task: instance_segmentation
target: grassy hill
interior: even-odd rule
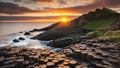
[[[110,32],[106,32],[104,35],[104,36],[99,37],[99,39],[107,40],[107,41],[115,43],[119,43],[120,45],[120,30],[116,31],[111,31],[111,35],[108,36],[107,34]]]
[[[89,30],[98,30],[102,28],[104,28],[110,25],[116,21],[117,19],[117,17],[109,17],[111,18],[97,20],[91,21],[87,21],[87,24],[86,24],[82,27]]]
[[[107,8],[102,8],[104,9],[96,9],[93,13],[93,11],[86,14],[84,14],[81,16],[71,21],[67,22],[68,24],[67,26],[61,25],[61,22],[53,27],[49,29],[45,32],[34,37],[33,38],[33,39],[46,40],[54,40],[61,39],[61,38],[65,39],[65,37],[70,37],[81,36],[85,35],[90,32],[93,31],[99,30],[103,29],[102,30],[106,29],[106,31],[109,31],[111,29],[116,30],[119,30],[120,21],[116,22],[119,18],[120,20],[120,14],[112,10]],[[97,33],[101,33],[99,34],[101,35],[105,33],[101,31],[101,32],[98,31]],[[113,25],[115,28],[113,29]]]

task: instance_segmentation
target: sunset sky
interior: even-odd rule
[[[116,11],[120,13],[120,0],[0,0],[0,22],[56,22],[60,21],[61,18],[67,18],[68,20],[73,19],[81,15],[90,11],[92,11],[96,9],[97,8],[107,7]]]

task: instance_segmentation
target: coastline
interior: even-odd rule
[[[12,67],[19,68],[19,67],[26,68],[118,68],[120,67],[119,62],[119,46],[120,46],[119,44],[105,43],[101,43],[104,42],[96,39],[89,39],[85,41],[72,45],[67,46],[65,47],[61,50],[55,52],[50,50],[51,49],[41,49],[27,48],[23,48],[15,46],[12,46],[0,47],[0,67],[3,68],[10,68],[8,67],[14,68]]]
[[[0,62],[0,67],[2,68],[6,67],[4,68],[15,68],[13,67],[18,68],[20,67],[25,68],[52,68],[59,67],[57,68],[66,67],[64,68],[68,67],[66,68],[75,67],[80,67],[80,63],[79,65],[75,60],[70,59],[65,56],[65,54],[60,54],[53,52],[48,49],[34,49],[26,48],[12,47],[6,46],[8,47],[0,47],[0,55],[1,53]]]
[[[73,20],[67,22],[65,22],[69,24],[65,25],[64,25],[62,21],[51,25],[47,27],[39,29],[34,28],[33,30],[20,32],[22,35],[16,36],[17,35],[13,35],[15,38],[10,39],[10,44],[3,46],[5,47],[0,47],[0,68],[20,68],[18,67],[27,68],[120,68],[120,44],[114,43],[118,41],[119,43],[120,39],[120,27],[119,29],[120,21],[120,14],[113,11],[109,9],[105,8],[101,9],[96,9],[95,12],[90,12],[87,14],[85,14]],[[43,33],[39,33],[36,35],[35,36],[34,32],[42,32],[40,31],[44,31]],[[62,49],[56,50],[52,49],[52,47],[55,48],[55,49],[60,48]],[[103,37],[106,39],[99,39]],[[51,47],[50,49],[44,47]],[[28,48],[26,48],[27,46],[28,44]],[[23,46],[25,47],[20,47]]]

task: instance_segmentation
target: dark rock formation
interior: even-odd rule
[[[62,48],[69,45],[77,43],[82,41],[83,40],[79,37],[64,37],[62,38],[61,38],[54,40],[47,45],[50,46],[58,48]]]
[[[62,28],[57,28],[49,30],[43,33],[32,38],[33,39],[46,40],[53,40],[64,37],[72,35],[76,35],[76,34],[80,36],[84,35],[91,30],[82,29],[84,28],[77,27],[73,25],[71,25],[67,27],[61,26],[62,25],[58,26]]]
[[[80,43],[64,47],[63,49],[58,52],[54,52],[48,49],[35,49],[27,48],[13,47],[8,46],[6,47],[0,47],[0,68],[32,68],[120,68],[120,65],[119,60],[120,62],[119,55],[120,46],[119,44],[103,43],[100,41],[96,39],[90,39],[83,41]]]
[[[43,31],[47,31],[57,26],[58,24],[59,26],[59,22],[54,24],[53,24],[47,27],[39,29],[34,29],[29,32],[32,32]]]
[[[19,40],[25,40],[25,38],[21,37],[19,37]]]
[[[30,32],[25,32],[24,36],[25,35],[30,35]]]
[[[16,39],[14,39],[14,40],[12,41],[16,43],[20,41]]]
[[[91,11],[87,14],[85,14],[79,17],[80,19],[93,20],[91,21],[95,20],[104,19],[111,17],[115,17],[113,16],[117,17],[115,16],[120,16],[120,14],[110,9],[104,7],[103,9],[97,9],[93,12],[94,11]]]
[[[53,52],[48,49],[31,49],[27,48],[11,47],[0,47],[0,68],[73,68],[80,67],[78,68],[82,67],[86,67],[88,66],[83,66],[80,64],[76,62],[77,61],[73,59],[69,59],[68,56],[67,58],[65,54],[60,54]]]
[[[84,38],[84,40],[87,39],[91,39],[88,37],[83,36],[83,37],[78,35],[72,36],[72,34],[70,38],[70,36],[68,37],[64,37],[54,40],[47,44],[49,46],[57,48],[62,48],[73,44],[80,43]]]
[[[90,40],[83,41],[83,42],[68,46],[63,48],[63,50],[61,52],[65,54],[66,54],[66,56],[76,59],[78,62],[79,63],[86,63],[87,67],[90,68],[118,68],[120,67],[119,63],[120,65],[119,61],[120,63],[119,55],[120,45],[118,44],[113,44],[109,43],[105,42],[107,43],[101,43],[104,41],[100,41],[96,39],[88,39]]]

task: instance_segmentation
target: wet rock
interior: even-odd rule
[[[19,37],[19,40],[25,40],[25,38],[21,37]]]
[[[4,64],[5,65],[9,64],[13,64],[14,62],[14,60],[8,60],[10,61],[5,61]]]
[[[67,56],[77,60],[79,64],[80,63],[86,63],[88,66],[88,68],[109,68],[107,67],[114,68],[118,68],[120,67],[119,62],[120,61],[116,61],[120,59],[118,59],[119,53],[118,54],[119,50],[119,45],[116,46],[116,43],[115,45],[113,44],[101,42],[98,40],[91,39],[93,40],[89,40],[83,41],[86,43],[79,43],[65,47],[64,47],[62,52]],[[83,66],[85,64],[81,64],[83,67],[83,68],[87,66]],[[70,57],[69,54],[71,54],[71,52],[72,52],[72,54]],[[67,52],[69,51],[72,51],[70,52]],[[69,50],[67,51],[66,50],[67,50]]]
[[[16,59],[15,62],[16,62],[18,67],[23,67],[24,63],[24,59]]]
[[[10,64],[1,66],[1,68],[19,68],[17,67],[16,67],[16,63],[12,63],[14,64]]]
[[[4,57],[0,57],[0,66],[4,64],[3,63],[5,59]]]
[[[16,43],[20,41],[16,39],[14,39],[14,40],[12,41]]]
[[[106,43],[107,41],[100,39],[98,42],[102,43]]]
[[[2,54],[0,56],[3,56],[1,57],[0,58],[0,67],[7,68],[21,68],[19,67],[24,68],[35,68],[33,67],[38,68],[56,68],[63,67],[63,66],[67,68],[70,67],[68,68],[73,68],[77,65],[78,66],[79,64],[73,59],[70,60],[69,58],[64,55],[66,54],[61,54],[53,52],[48,49],[33,49],[27,48],[11,47],[2,47],[4,48],[0,48],[0,53],[2,49],[2,51],[6,51],[5,54],[8,54],[10,55],[9,56],[9,57]],[[13,53],[11,54],[8,53],[11,52]],[[16,52],[18,53],[14,53],[14,51]],[[18,50],[20,51],[15,51]]]
[[[19,33],[23,33],[21,30]]]
[[[63,37],[65,38],[60,38],[52,41],[47,45],[50,46],[58,48],[62,48],[69,45],[77,43],[82,41],[83,40],[79,37]]]
[[[24,35],[30,35],[30,32],[25,32]]]
[[[40,29],[34,29],[30,31],[28,32],[37,32],[42,30]]]

